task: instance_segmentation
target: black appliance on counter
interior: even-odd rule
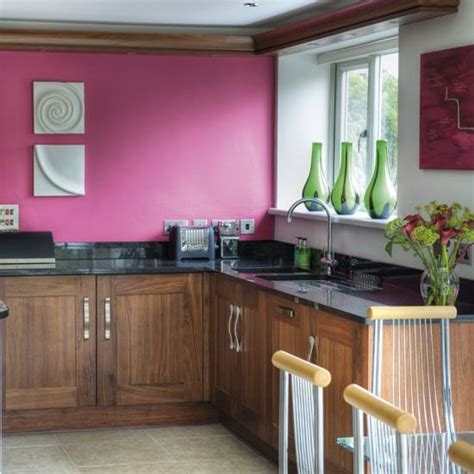
[[[0,235],[0,271],[3,269],[22,269],[51,268],[55,268],[55,256],[53,236],[51,232],[2,232]]]

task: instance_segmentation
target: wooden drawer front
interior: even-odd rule
[[[95,342],[95,277],[19,277],[3,279],[4,297],[10,308],[10,314],[6,322],[5,336],[6,340],[5,363],[6,409],[56,408],[94,405],[96,401]],[[89,298],[88,303],[89,318],[88,327],[88,339],[84,337],[85,298]]]

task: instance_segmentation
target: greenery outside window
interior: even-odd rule
[[[383,53],[374,54],[358,59],[336,63],[335,117],[334,122],[334,159],[332,174],[334,178],[337,174],[340,155],[340,142],[345,141],[353,142],[353,163],[354,183],[357,187],[361,197],[361,205],[363,205],[363,196],[373,172],[375,160],[375,140],[384,139],[388,144],[390,174],[396,187],[397,179],[398,148],[397,144],[398,130],[398,51],[388,51]]]

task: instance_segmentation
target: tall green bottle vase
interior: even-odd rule
[[[324,175],[322,163],[322,144],[315,141],[312,145],[312,150],[310,171],[302,192],[302,198],[314,197],[318,198],[325,202],[329,202],[330,194],[330,190]],[[308,202],[304,204],[309,211],[321,211],[323,210],[321,206],[315,203]]]
[[[359,207],[360,197],[353,183],[352,168],[352,142],[341,142],[341,156],[339,172],[331,194],[331,202],[337,214],[342,215],[350,215],[355,213]]]
[[[387,142],[379,139],[376,143],[376,160],[374,172],[367,189],[364,198],[365,207],[371,218],[376,219],[388,219],[393,213],[397,204],[397,195],[389,173],[388,163]]]

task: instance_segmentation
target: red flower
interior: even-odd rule
[[[443,229],[445,227],[447,220],[448,220],[446,216],[442,215],[440,215],[432,219],[432,225],[436,227],[439,230]]]
[[[416,227],[425,222],[424,221],[423,217],[419,214],[415,214],[417,215],[409,215],[404,218],[406,222],[405,227],[404,225],[404,230],[407,236],[411,239],[411,234]]]
[[[442,230],[441,229],[439,233],[440,235],[440,241],[441,245],[447,245],[448,241],[452,238],[456,236],[460,233],[459,231],[452,228],[449,229]]]

